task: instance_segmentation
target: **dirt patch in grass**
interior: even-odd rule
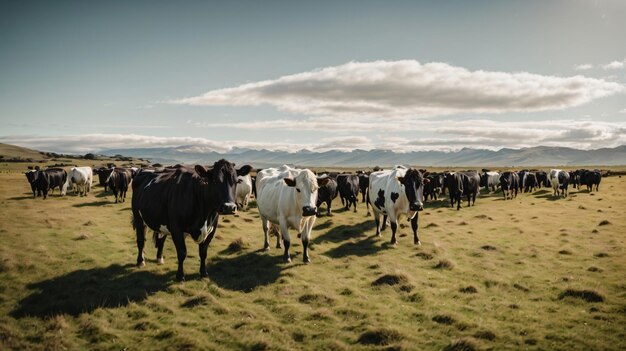
[[[600,258],[609,257],[609,254],[602,252],[594,254],[594,256]]]
[[[432,321],[433,321],[439,324],[451,325],[455,323],[456,323],[456,319],[453,317],[449,315],[441,314],[443,315],[434,315],[436,316],[432,317]]]
[[[89,233],[82,233],[73,239],[76,241],[85,240],[90,238],[91,236],[91,234]]]
[[[488,251],[495,251],[496,249],[497,248],[491,245],[484,245],[480,247],[482,248],[481,249]]]
[[[431,260],[435,257],[431,254],[426,252],[420,252],[415,255],[417,257],[419,257],[425,260]]]
[[[403,340],[404,338],[402,334],[397,331],[390,329],[383,328],[367,331],[360,336],[357,341],[358,343],[366,345],[379,345],[384,346],[392,344]]]
[[[424,227],[427,228],[439,227],[439,225],[437,223],[432,222],[428,224]]]
[[[485,330],[481,330],[483,331],[478,331],[472,335],[474,338],[492,341],[496,339],[496,334],[491,331]]]
[[[524,292],[530,292],[530,289],[526,287],[516,283],[514,284],[513,285],[514,288]]]
[[[232,253],[241,251],[248,247],[248,246],[241,237],[234,240],[228,245],[227,250],[228,252],[232,252]]]
[[[483,214],[479,215],[478,215],[473,218],[481,219],[484,219],[493,220],[493,218]]]
[[[468,223],[464,221],[462,221],[457,224],[459,225],[463,225],[461,226],[468,225]]]
[[[597,267],[593,266],[586,269],[590,272],[602,272],[603,270]]]
[[[477,288],[473,286],[470,285],[470,286],[460,288],[459,291],[459,292],[469,294],[474,294],[478,292]]]
[[[603,226],[611,224],[608,220],[603,220],[597,225],[599,226]]]
[[[377,278],[373,283],[372,281],[372,286],[390,285],[391,286],[408,283],[408,279],[405,275],[399,274],[387,274]]]
[[[473,351],[478,350],[478,346],[475,342],[471,340],[466,338],[462,338],[454,341],[442,349],[445,351]]]
[[[452,261],[445,259],[441,260],[437,263],[437,264],[433,266],[433,268],[438,269],[452,270],[454,268],[454,264]]]
[[[321,294],[304,294],[297,299],[301,303],[317,306],[331,306],[335,304],[335,300],[331,297]]]
[[[568,297],[581,299],[587,302],[595,303],[596,302],[602,302],[606,299],[602,295],[597,292],[593,290],[586,290],[568,289],[559,294],[559,299],[563,299]]]
[[[572,252],[566,249],[564,249],[557,252],[560,254],[563,255],[572,255]]]

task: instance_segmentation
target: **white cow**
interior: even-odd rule
[[[418,227],[418,211],[423,210],[423,196],[424,184],[430,181],[421,172],[415,169],[408,169],[403,166],[395,166],[393,169],[384,171],[374,172],[370,174],[369,183],[369,202],[372,206],[377,227],[376,235],[380,237],[380,231],[385,229],[386,225],[387,217],[389,217],[391,224],[392,233],[391,244],[397,244],[396,233],[398,220],[400,215],[406,214],[411,223],[414,236],[414,244],[420,245],[420,241],[417,233]],[[384,216],[381,229],[380,215]]]
[[[553,196],[558,196],[563,195],[565,198],[568,194],[568,189],[570,177],[568,172],[563,171],[559,169],[551,169],[548,176],[551,184],[553,188]]]
[[[481,175],[481,186],[485,186],[489,193],[497,191],[496,190],[500,184],[500,175],[498,172],[492,171],[487,171]]]
[[[77,193],[82,196],[86,196],[91,190],[93,179],[93,171],[91,167],[73,167],[68,174],[68,180],[69,188],[72,189],[73,187],[75,195]]]
[[[237,180],[236,191],[236,203],[238,207],[242,210],[247,210],[249,200],[251,196],[252,192],[252,180],[250,174],[243,176],[238,176]]]
[[[269,235],[270,225],[278,226],[284,242],[284,259],[287,263],[291,261],[289,253],[290,242],[289,229],[296,229],[301,236],[303,247],[303,262],[310,263],[308,248],[311,231],[315,222],[317,209],[316,204],[319,186],[327,182],[328,178],[322,179],[318,182],[314,173],[307,169],[297,169],[284,165],[282,167],[265,169],[259,172],[256,179],[257,195],[257,204],[262,223],[264,234],[264,249],[269,249]]]

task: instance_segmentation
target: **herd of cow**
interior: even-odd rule
[[[553,187],[554,196],[567,196],[570,183],[577,188],[585,185],[589,191],[598,190],[602,175],[600,171],[582,169],[570,172],[554,169],[549,172],[530,170],[497,172],[488,170],[430,173],[426,170],[396,166],[388,170],[374,168],[373,172],[357,171],[357,174],[315,173],[308,169],[293,168],[288,166],[258,170],[254,178],[250,173],[253,167],[246,165],[236,170],[235,165],[225,160],[219,160],[210,167],[199,165],[191,167],[180,165],[161,168],[108,168],[74,167],[68,172],[62,168],[32,169],[25,173],[34,195],[45,197],[57,187],[63,196],[69,189],[82,196],[90,192],[94,174],[98,174],[100,184],[114,193],[116,202],[124,202],[128,188],[132,186],[132,212],[138,252],[137,265],[144,266],[145,226],[152,230],[157,253],[157,263],[163,264],[163,248],[167,235],[171,236],[176,248],[178,261],[177,281],[184,280],[183,263],[187,254],[184,236],[189,235],[199,246],[201,277],[207,277],[205,264],[208,246],[215,234],[220,215],[232,215],[239,209],[246,210],[252,194],[255,196],[264,234],[264,248],[269,250],[269,235],[273,232],[277,237],[276,248],[284,247],[283,260],[290,262],[290,229],[296,230],[302,241],[304,262],[309,263],[308,247],[316,217],[320,215],[319,206],[325,202],[327,214],[332,216],[331,203],[338,195],[346,210],[356,209],[360,191],[369,216],[371,206],[376,224],[377,237],[389,222],[392,232],[391,243],[395,245],[399,216],[406,215],[411,224],[415,244],[419,245],[418,228],[418,217],[427,199],[436,200],[448,190],[451,207],[461,208],[462,197],[467,196],[467,206],[474,205],[480,186],[493,193],[500,187],[505,200],[515,198],[519,192],[530,192],[542,187]]]

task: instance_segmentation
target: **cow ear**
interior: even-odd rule
[[[291,187],[295,187],[296,183],[297,182],[293,179],[289,178],[284,178],[284,182],[289,186]]]
[[[200,165],[195,165],[195,167],[194,168],[198,175],[199,175],[204,178],[208,178],[208,171],[204,166]]]
[[[401,183],[405,182],[404,181],[404,177],[397,177],[397,180]]]
[[[322,178],[317,178],[318,187],[319,186],[323,186],[327,184],[330,180],[330,178],[326,177]]]
[[[430,179],[426,178],[424,178],[423,183],[424,184],[428,184],[430,181]]]
[[[237,175],[240,176],[245,176],[249,174],[252,169],[253,168],[249,165],[245,165],[238,169],[237,171]]]
[[[423,171],[425,172],[422,172],[423,177],[426,177],[431,173],[425,170]]]

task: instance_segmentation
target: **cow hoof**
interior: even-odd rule
[[[371,213],[369,212],[367,212],[366,216],[369,217],[371,216]]]
[[[185,277],[183,276],[178,276],[177,274],[176,278],[177,282],[183,282],[185,281]]]
[[[285,263],[291,263],[291,258],[289,257],[287,257],[283,259]]]
[[[271,250],[270,249],[269,243],[268,245],[264,245],[263,250],[267,251]]]
[[[306,263],[307,265],[311,263],[311,260],[307,257],[306,259],[305,257],[303,261],[305,265]]]
[[[209,276],[207,271],[202,271],[204,272],[200,272],[200,275],[201,279],[204,278],[208,278]]]
[[[397,241],[391,241],[391,245],[396,246],[397,246]]]
[[[421,246],[421,242],[418,240],[413,242],[415,243],[414,244],[418,246]]]
[[[164,263],[164,258],[162,257],[157,259],[157,264],[159,265],[163,265]]]
[[[144,267],[146,265],[145,262],[146,261],[142,261],[137,263],[137,267]]]

